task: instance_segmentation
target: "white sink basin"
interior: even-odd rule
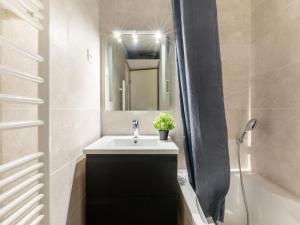
[[[112,138],[107,144],[107,146],[118,147],[155,147],[159,145],[159,140],[156,138],[147,139],[145,138],[139,138],[134,141],[132,137],[130,138]]]
[[[138,136],[136,144],[132,136],[104,136],[88,146],[83,150],[84,154],[178,154],[178,148],[170,138],[168,141],[160,141],[158,136]]]

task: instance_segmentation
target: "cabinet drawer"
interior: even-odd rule
[[[87,225],[177,225],[177,216],[176,197],[172,197],[170,198],[102,198],[90,200],[88,198],[87,205]]]
[[[87,197],[114,196],[176,196],[177,168],[177,157],[172,155],[95,155],[87,155]]]

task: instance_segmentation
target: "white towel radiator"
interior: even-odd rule
[[[46,156],[44,152],[36,152],[8,163],[0,165],[0,225],[29,225],[46,224],[45,219],[45,186],[45,161]],[[35,29],[39,30],[43,30],[44,28],[41,22],[44,18],[42,11],[45,8],[40,0],[0,0],[1,7],[11,12],[21,19],[25,21]],[[23,56],[40,63],[44,61],[43,57],[27,50],[0,35],[0,47],[12,50]],[[43,77],[29,74],[0,64],[0,76],[12,76],[38,84],[45,82]],[[38,127],[45,124],[42,120],[16,121],[0,123],[0,132],[4,130],[19,129],[30,127]],[[35,104],[37,105],[45,103],[43,99],[32,97],[27,97],[0,93],[0,102],[7,102],[27,104]]]
[[[44,206],[40,201],[43,199],[44,195],[42,191],[44,185],[41,180],[45,174],[39,171],[45,165],[40,160],[44,154],[40,152],[38,153],[32,154],[9,163],[0,166],[0,175],[2,178],[0,181],[0,190],[4,190],[0,194],[0,203],[2,206],[0,209],[0,225],[10,225],[14,224],[21,225],[25,225],[29,224],[31,225],[40,223],[45,216],[40,213]],[[10,174],[7,176],[1,176],[6,173]],[[22,170],[18,169],[22,167]]]

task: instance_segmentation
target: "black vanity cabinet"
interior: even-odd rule
[[[177,172],[177,155],[95,155],[87,154],[86,175],[86,184],[87,198],[86,207],[87,225],[177,225],[177,203],[176,194]]]

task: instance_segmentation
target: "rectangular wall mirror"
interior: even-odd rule
[[[106,110],[133,111],[146,111],[169,110],[171,102],[171,89],[175,73],[175,48],[172,34],[171,36],[158,31],[113,31],[111,35],[107,38],[106,44],[105,69],[105,104]]]

